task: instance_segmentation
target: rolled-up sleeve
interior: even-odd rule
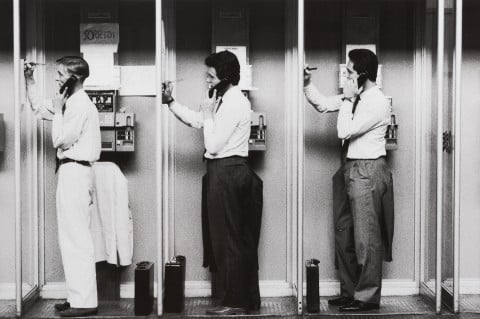
[[[175,101],[169,106],[170,111],[182,122],[187,125],[196,128],[202,128],[204,124],[203,112],[198,111],[194,111],[187,107]]]
[[[31,108],[34,115],[41,119],[46,120],[53,121],[54,111],[52,100],[44,99],[46,100],[40,99],[36,86],[33,84],[27,84],[27,96],[30,103]]]
[[[313,84],[310,84],[304,87],[304,93],[307,100],[317,111],[321,113],[332,112],[338,111],[342,102],[342,96],[344,95],[325,96],[319,92]]]

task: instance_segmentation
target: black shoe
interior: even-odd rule
[[[340,296],[340,297],[328,300],[328,304],[334,306],[344,306],[348,305],[353,302],[354,299],[350,297]]]
[[[253,311],[259,311],[261,307],[261,304],[259,303],[256,303],[249,305],[248,310]]]
[[[259,300],[255,301],[250,301],[248,306],[248,310],[251,311],[256,311],[260,310],[261,306],[261,301]]]
[[[206,312],[207,315],[217,315],[221,316],[234,315],[238,315],[245,314],[246,312],[246,308],[239,308],[224,306],[220,306],[211,309],[207,309]]]
[[[375,303],[368,303],[356,300],[355,300],[348,305],[343,306],[339,308],[340,312],[359,312],[379,309],[379,304]]]
[[[85,316],[97,314],[98,309],[96,308],[70,308],[66,310],[60,312],[60,316],[63,317],[83,317]]]
[[[63,302],[65,303],[58,303],[54,305],[54,308],[59,311],[63,311],[69,309],[70,307],[70,303],[67,301]]]

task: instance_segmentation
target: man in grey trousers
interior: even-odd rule
[[[343,140],[342,151],[342,165],[333,178],[333,205],[334,213],[336,265],[339,271],[341,290],[340,297],[329,300],[330,305],[339,306],[341,312],[351,312],[366,311],[379,308],[381,292],[382,261],[392,261],[392,249],[394,214],[392,174],[386,160],[385,135],[389,117],[389,103],[376,84],[378,60],[374,53],[365,49],[356,49],[349,52],[349,60],[347,66],[347,78],[342,95],[327,97],[321,95],[310,82],[311,75],[306,71],[304,88],[307,99],[319,112],[327,112],[339,110],[337,126],[338,137]]]

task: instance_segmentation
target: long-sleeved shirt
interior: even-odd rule
[[[389,105],[388,101],[378,87],[376,86],[362,92],[354,114],[352,115],[353,103],[346,100],[342,103],[339,112],[337,125],[338,137],[345,140],[350,139],[347,156],[350,159],[375,159],[386,154],[385,143],[385,135],[389,119]]]
[[[83,161],[94,162],[99,159],[101,150],[101,137],[98,113],[97,109],[83,89],[76,92],[67,99],[64,114],[60,112],[55,113],[52,100],[47,100],[41,101],[38,96],[34,86],[29,85],[28,90],[28,97],[30,101],[33,112],[38,116],[46,120],[52,120],[52,139],[53,145],[57,150],[57,157],[60,159],[69,158],[74,160]]]
[[[179,119],[184,123],[192,127],[199,128],[203,127],[205,148],[206,150],[204,156],[210,159],[223,158],[231,156],[237,156],[248,157],[248,142],[250,137],[251,109],[250,103],[237,86],[232,86],[223,96],[215,108],[215,112],[213,118],[208,118],[204,119],[203,112],[196,112],[181,104],[175,101],[171,103],[170,109],[175,115]]]
[[[339,110],[342,103],[342,99],[343,95],[325,96],[318,91],[314,85],[311,83],[304,87],[304,93],[307,100],[318,112],[323,113],[330,112],[334,112]]]

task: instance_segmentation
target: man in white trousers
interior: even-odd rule
[[[59,90],[53,99],[41,101],[38,97],[33,76],[35,63],[25,63],[25,76],[27,87],[27,93],[33,112],[43,119],[52,121],[52,137],[53,145],[57,152],[57,166],[58,180],[56,194],[56,201],[59,243],[65,275],[68,294],[66,302],[55,305],[55,309],[59,311],[62,317],[88,316],[97,313],[98,302],[97,297],[94,246],[92,236],[89,228],[91,217],[91,210],[94,178],[93,174],[92,163],[98,160],[101,152],[101,139],[99,121],[97,109],[83,89],[84,80],[89,76],[89,65],[83,58],[74,56],[67,56],[57,60],[57,74],[55,80],[58,85]]]

